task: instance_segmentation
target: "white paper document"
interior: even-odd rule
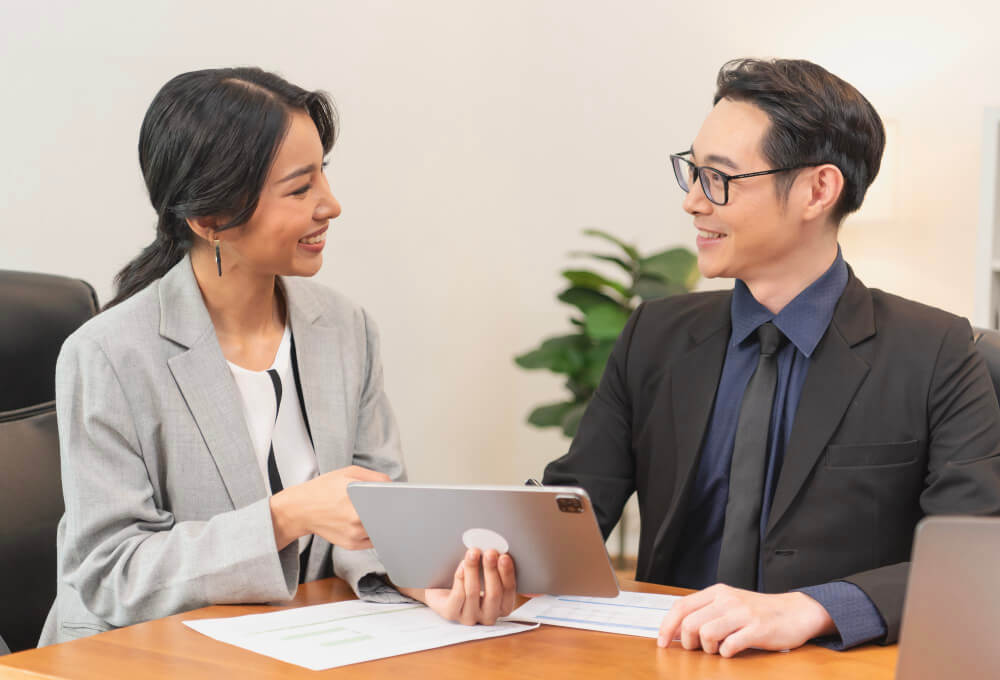
[[[353,600],[237,617],[183,621],[185,625],[211,638],[312,670],[321,670],[475,640],[508,635],[534,629],[537,625],[501,621],[493,626],[467,626],[445,620],[422,604],[379,604]]]
[[[676,596],[628,592],[621,592],[616,598],[605,598],[562,596],[541,596],[533,598],[506,618],[568,627],[652,638],[656,638],[663,618],[676,600],[681,599]]]

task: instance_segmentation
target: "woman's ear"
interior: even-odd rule
[[[213,217],[197,217],[193,218],[187,218],[186,221],[190,229],[195,236],[209,243],[213,241],[216,237],[216,231],[218,224],[218,220]]]

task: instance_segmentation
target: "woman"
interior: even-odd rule
[[[319,271],[329,221],[341,213],[322,170],[337,131],[334,108],[324,93],[308,92],[258,68],[202,70],[175,77],[158,92],[143,121],[139,146],[140,165],[158,218],[156,240],[117,275],[117,297],[64,344],[57,366],[57,405],[66,509],[58,530],[58,592],[39,644],[58,642],[211,604],[288,600],[299,583],[337,574],[368,600],[403,599],[388,583],[345,490],[348,482],[402,480],[405,475],[395,420],[383,390],[377,331],[364,310],[330,290],[303,279]],[[452,590],[404,591],[453,621],[491,623],[514,606],[514,571],[509,556],[468,554],[457,570]]]

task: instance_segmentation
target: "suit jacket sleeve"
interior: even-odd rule
[[[928,432],[927,476],[920,500],[922,510],[926,515],[946,514],[1000,515],[1000,410],[992,383],[983,360],[974,347],[968,320],[956,317],[944,335],[936,360],[927,400]],[[887,626],[886,644],[895,642],[898,638],[910,564],[906,562],[862,572],[843,579],[860,587],[877,607]]]
[[[56,387],[63,488],[66,509],[62,575],[90,611],[117,627],[217,603],[287,600],[296,592],[297,543],[278,553],[267,498],[242,508],[216,515],[207,521],[176,521],[170,512],[157,507],[128,402],[115,370],[100,346],[92,340],[78,335],[67,340],[57,362]]]
[[[583,487],[590,497],[603,534],[606,539],[619,519],[624,505],[635,489],[635,462],[632,446],[632,407],[627,386],[627,373],[630,344],[644,308],[641,304],[632,315],[618,338],[607,363],[599,385],[583,416],[568,453],[546,466],[543,481],[545,485],[570,485]]]
[[[380,345],[378,331],[373,321],[365,313],[364,317],[367,364],[365,368],[366,375],[358,413],[353,464],[384,473],[396,481],[405,481],[406,477],[398,429],[394,415],[383,387],[383,371],[380,356]],[[370,593],[360,586],[361,580],[369,574],[384,575],[386,571],[373,550],[350,551],[335,545],[332,550],[334,573],[348,583],[361,598],[373,599],[370,595],[379,591],[377,587]]]

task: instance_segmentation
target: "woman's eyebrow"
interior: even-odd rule
[[[315,171],[317,166],[314,164],[309,164],[311,165],[300,167],[277,181],[276,183],[280,184],[303,175],[310,174]]]

